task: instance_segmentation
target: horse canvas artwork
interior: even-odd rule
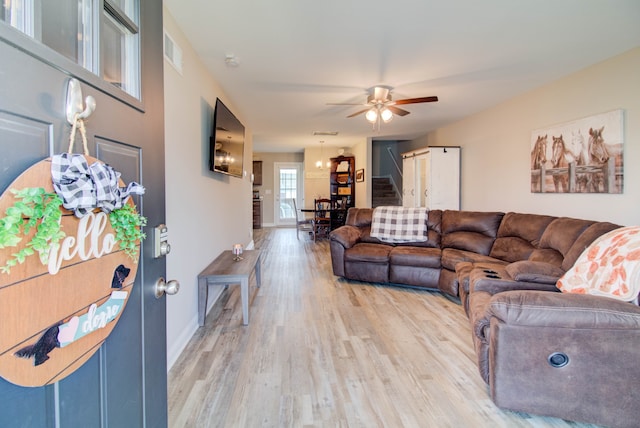
[[[551,164],[553,169],[558,169],[557,173],[552,175],[554,184],[555,191],[556,193],[569,191],[568,183],[569,179],[569,176],[567,156],[568,152],[562,135],[558,137],[553,136]]]
[[[537,139],[531,152],[531,188],[532,192],[537,191],[534,189],[540,188],[541,178],[541,172],[534,175],[534,171],[542,171],[546,167],[547,157],[546,159],[547,141],[547,135],[542,136],[538,135]]]
[[[545,128],[532,131],[531,138],[531,193],[623,193],[623,110],[613,111]]]

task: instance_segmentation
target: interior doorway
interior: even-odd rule
[[[291,226],[295,225],[296,215],[292,199],[296,197],[296,201],[298,208],[304,206],[303,195],[303,182],[303,164],[295,162],[275,162],[274,167],[274,218],[276,226]]]

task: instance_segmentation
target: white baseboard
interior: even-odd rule
[[[167,350],[167,372],[171,369],[182,353],[188,344],[190,340],[199,327],[197,312],[192,320],[183,331],[178,338]],[[210,289],[209,300],[207,307],[206,312],[208,314],[223,292],[224,290],[224,286],[219,286],[215,291]],[[218,292],[212,296],[211,291]]]
[[[199,327],[197,318],[197,314],[180,335],[177,340],[173,342],[167,351],[167,371],[168,373],[182,353],[186,347],[189,341],[193,335]]]

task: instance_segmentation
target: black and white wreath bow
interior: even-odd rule
[[[120,208],[126,203],[126,199],[132,194],[141,195],[146,191],[139,183],[131,182],[125,187],[118,187],[120,174],[108,165],[97,161],[89,166],[84,155],[64,153],[52,157],[51,171],[53,186],[56,192],[63,200],[64,208],[73,211],[77,217],[82,217],[97,208],[107,213]]]

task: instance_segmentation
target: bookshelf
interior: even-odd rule
[[[339,156],[330,159],[330,198],[334,209],[331,214],[331,228],[332,230],[343,225],[346,219],[346,214],[349,208],[355,206],[355,156]]]

